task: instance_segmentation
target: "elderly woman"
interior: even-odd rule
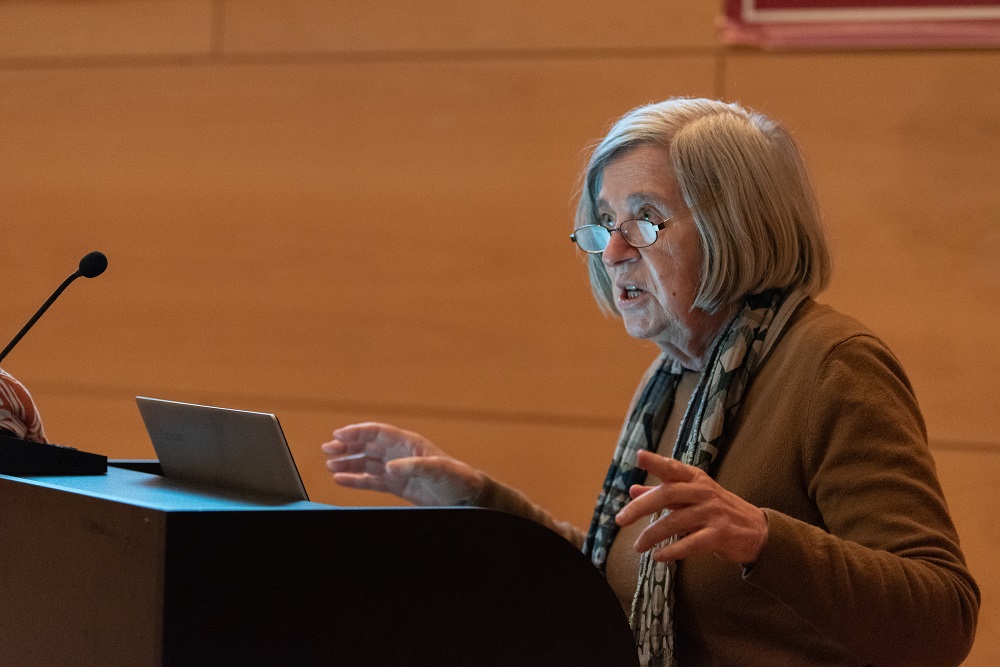
[[[643,665],[959,665],[971,648],[980,594],[966,566],[936,475],[917,401],[900,364],[882,341],[856,321],[812,300],[828,281],[829,260],[816,206],[796,145],[777,123],[736,105],[707,100],[675,99],[633,110],[616,123],[588,161],[572,239],[588,255],[591,286],[600,306],[620,316],[629,335],[653,341],[661,351],[638,386],[587,534],[557,521],[516,492],[441,451],[420,435],[373,422],[343,427],[323,447],[335,481],[345,486],[387,491],[418,504],[472,504],[512,512],[544,523],[578,545],[603,572],[628,613]]]

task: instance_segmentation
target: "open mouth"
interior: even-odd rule
[[[633,285],[624,285],[621,290],[620,295],[620,299],[623,301],[627,301],[635,299],[642,295],[645,291]]]

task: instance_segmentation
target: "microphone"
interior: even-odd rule
[[[78,270],[72,274],[64,281],[26,324],[0,354],[1,362],[61,294],[74,280],[80,277],[93,278],[102,274],[108,266],[108,261],[105,255],[97,250],[87,254],[80,260]]]
[[[101,251],[93,251],[84,256],[80,261],[78,270],[73,276],[82,276],[88,278],[93,278],[99,276],[107,269],[108,263],[107,257]]]

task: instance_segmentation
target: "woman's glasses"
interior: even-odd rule
[[[655,242],[659,231],[665,228],[667,223],[672,218],[663,218],[654,212],[650,212],[640,219],[633,219],[621,222],[617,227],[611,228],[601,225],[586,225],[576,228],[570,238],[584,252],[592,254],[602,253],[609,245],[612,232],[619,232],[627,243],[633,247],[640,248],[646,247]]]

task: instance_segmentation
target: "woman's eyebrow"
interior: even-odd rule
[[[626,206],[628,211],[635,211],[644,206],[652,204],[661,209],[668,214],[673,212],[672,207],[668,205],[662,196],[649,192],[642,191],[629,194],[626,198]],[[599,197],[595,199],[595,209],[598,213],[613,212],[614,210],[605,198]]]
[[[647,192],[637,192],[629,195],[626,199],[627,205],[633,210],[645,204],[654,204],[670,211],[670,207],[661,196]]]

